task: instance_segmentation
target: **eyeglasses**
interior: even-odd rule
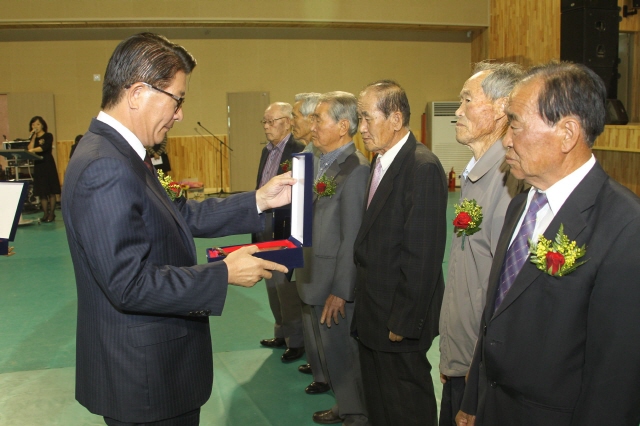
[[[145,82],[141,82],[141,83],[150,88],[169,96],[177,102],[176,109],[175,107],[174,113],[177,113],[181,108],[185,100],[185,97],[179,97],[173,94],[159,88],[155,86]],[[133,85],[127,85],[124,89],[128,89]]]
[[[288,117],[279,117],[281,118],[277,118],[269,120],[264,120],[264,119],[259,122],[264,126],[266,124],[270,125],[268,126],[273,126],[275,122],[275,121],[283,119]]]

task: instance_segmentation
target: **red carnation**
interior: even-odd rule
[[[551,269],[551,275],[555,275],[564,264],[565,260],[564,256],[560,253],[549,251],[546,255],[546,259],[547,271]]]
[[[319,194],[321,194],[325,192],[327,184],[323,182],[318,182],[316,186],[316,192]]]
[[[287,163],[283,163],[281,168],[284,173],[285,171],[285,173],[289,171],[289,165]]]
[[[454,227],[461,229],[467,229],[467,228],[472,220],[471,216],[468,213],[464,212],[460,212],[456,217],[453,222]]]

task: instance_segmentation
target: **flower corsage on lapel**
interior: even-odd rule
[[[454,205],[456,217],[453,222],[454,227],[454,231],[458,237],[462,237],[462,250],[464,250],[464,240],[466,236],[472,235],[480,230],[480,225],[483,219],[482,208],[475,200],[469,200],[465,198],[459,205]]]
[[[314,182],[313,191],[319,198],[327,196],[330,197],[335,194],[336,188],[337,186],[333,178],[328,178],[325,174],[319,178]]]
[[[563,233],[563,225],[561,224],[554,241],[548,240],[541,235],[537,243],[529,242],[531,256],[530,261],[535,264],[537,268],[552,276],[560,277],[568,274],[587,261],[576,262],[587,253],[585,246],[577,247],[576,241],[572,241]]]
[[[291,170],[292,170],[292,164],[291,160],[286,160],[280,164],[280,169],[281,169],[283,173],[285,173]]]
[[[163,170],[157,170],[158,178],[162,186],[171,200],[174,201],[183,195],[183,191],[181,186],[178,182],[173,181],[170,175],[164,175]]]

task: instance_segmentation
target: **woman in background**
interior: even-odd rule
[[[44,119],[39,116],[35,116],[30,121],[29,125],[31,133],[30,142],[28,147],[28,151],[42,157],[42,159],[35,161],[34,170],[33,194],[39,197],[44,214],[41,221],[48,223],[55,220],[56,195],[61,194],[61,190],[56,165],[52,153],[53,139],[53,135],[47,132],[48,128]]]

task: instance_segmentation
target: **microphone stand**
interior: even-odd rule
[[[223,180],[224,173],[222,161],[223,160],[222,151],[222,145],[226,146],[230,151],[234,151],[226,143],[217,137],[205,127],[198,121],[197,124],[202,128],[221,144],[219,147],[220,159],[220,171],[221,177],[220,182],[220,190],[218,195],[225,194],[224,187],[224,178]]]

